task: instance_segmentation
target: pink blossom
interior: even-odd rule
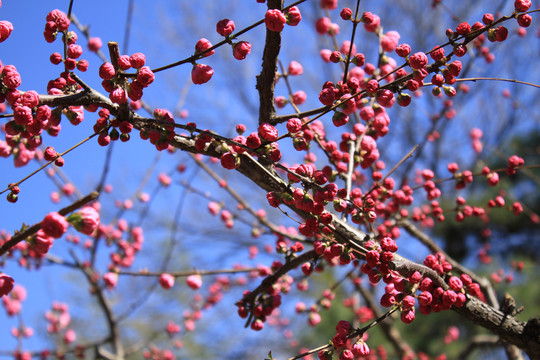
[[[5,158],[10,156],[12,151],[12,149],[5,141],[1,140],[0,141],[0,157],[1,157]]]
[[[395,50],[398,45],[398,44],[400,37],[399,33],[395,31],[388,31],[383,37],[381,41],[381,45],[384,51],[389,52],[391,52]]]
[[[531,0],[515,0],[514,6],[517,11],[519,12],[523,12],[528,11],[532,4]]]
[[[3,81],[4,85],[9,89],[14,90],[21,85],[22,80],[21,79],[20,74],[16,71],[14,67],[13,66],[14,71],[5,71],[8,66],[6,66],[5,68],[4,66],[4,70],[2,73],[4,74]]]
[[[99,225],[100,223],[100,216],[98,212],[95,208],[90,206],[86,206],[79,211],[68,218],[69,222],[80,232],[87,235],[92,235]]]
[[[21,95],[20,100],[21,98],[22,105],[32,108],[37,107],[39,104],[39,95],[36,91],[32,90],[28,91]]]
[[[298,25],[302,18],[299,8],[295,6],[294,6],[290,8],[285,12],[286,18],[286,23],[291,26],[294,26]]]
[[[288,67],[288,74],[294,76],[300,75],[303,73],[303,69],[302,65],[298,62],[296,61],[291,61]]]
[[[303,124],[301,120],[298,118],[292,118],[290,119],[289,119],[286,126],[288,131],[292,133],[299,132]]]
[[[126,91],[121,87],[118,86],[111,91],[109,95],[110,100],[114,103],[121,104],[126,103],[128,98]]]
[[[370,350],[368,346],[364,341],[365,340],[360,339],[353,345],[352,350],[352,351],[354,355],[359,357],[368,355],[370,352]]]
[[[270,9],[266,12],[264,21],[268,29],[268,30],[276,32],[281,32],[283,29],[286,22],[286,18],[285,16],[280,10],[276,9]]]
[[[76,339],[76,334],[74,330],[73,329],[69,329],[65,332],[64,337],[64,342],[67,344],[69,344],[75,341]]]
[[[181,330],[181,326],[171,321],[169,321],[169,322],[167,325],[166,330],[170,337],[171,337],[175,334],[179,333]]]
[[[55,238],[59,238],[67,231],[68,223],[65,217],[56,212],[51,212],[42,220],[41,224],[41,228],[46,235]]]
[[[375,32],[380,25],[380,18],[378,15],[370,13],[371,12],[365,12],[362,16],[362,21],[364,22],[364,26],[367,31],[371,32]]]
[[[112,289],[116,287],[118,279],[118,275],[117,273],[109,272],[110,273],[106,273],[103,277],[103,279],[107,288],[108,289]]]
[[[14,120],[17,125],[29,125],[31,124],[33,120],[32,111],[28,106],[16,106],[14,110]]]
[[[301,105],[304,103],[305,103],[307,96],[305,92],[301,90],[299,90],[293,94],[293,103],[296,105]]]
[[[187,285],[192,289],[195,290],[199,289],[202,285],[202,279],[201,275],[195,274],[187,277],[186,280]]]
[[[74,44],[70,44],[72,45],[69,45],[67,50],[67,54],[70,58],[75,59],[79,58],[82,55],[83,51],[82,47],[80,45]]]
[[[88,49],[93,52],[97,52],[102,46],[102,40],[98,37],[93,37],[88,40]]]
[[[245,41],[241,41],[233,45],[233,54],[234,58],[238,60],[242,60],[246,58],[246,57],[251,51],[251,44]]]
[[[4,274],[0,274],[0,297],[1,297],[10,293],[13,288],[14,284],[14,282],[13,278],[8,275]]]
[[[195,84],[203,84],[209,81],[212,77],[214,73],[214,70],[208,65],[202,64],[198,64],[193,67],[191,74],[192,82]]]
[[[320,323],[321,321],[321,317],[319,313],[317,312],[310,311],[309,315],[308,316],[308,322],[310,326],[314,326]]]
[[[99,69],[99,77],[105,80],[109,80],[113,78],[115,74],[115,70],[113,65],[111,63],[107,62],[103,64],[102,64]]]
[[[354,57],[357,51],[356,45],[354,44],[352,44],[352,50],[351,47],[351,43],[348,39],[341,44],[340,51],[344,56],[348,56],[349,55],[349,51],[351,51],[351,57]]]
[[[381,106],[386,107],[390,107],[394,104],[395,100],[394,94],[390,90],[386,89],[385,89],[378,91],[377,97],[377,101]]]
[[[164,173],[160,173],[158,176],[158,181],[159,181],[161,185],[166,187],[170,185],[172,181],[170,177],[166,174]]]
[[[32,248],[36,251],[41,254],[46,254],[49,250],[53,244],[54,238],[50,236],[46,235],[42,228],[36,234],[32,240],[31,242]]]
[[[428,61],[428,59],[426,55],[422,52],[418,52],[410,56],[409,61],[410,65],[413,69],[418,70],[423,68],[427,65]]]
[[[196,54],[202,53],[207,50],[211,48],[212,46],[211,42],[205,38],[201,38],[196,44],[195,47]],[[201,57],[207,57],[213,55],[216,51],[212,50],[207,52]]]
[[[329,32],[330,29],[332,24],[331,20],[327,17],[322,17],[317,20],[315,24],[316,30],[318,34],[322,35],[328,32]]]
[[[28,164],[29,161],[33,159],[35,155],[34,151],[30,150],[21,142],[20,144],[19,142],[18,153],[14,161],[15,168],[16,167],[21,167],[27,164]]]
[[[129,57],[129,61],[132,67],[136,69],[138,69],[145,65],[145,59],[146,61],[145,55],[139,52],[133,54]]]
[[[141,67],[137,75],[137,80],[143,87],[147,87],[148,86],[155,80],[155,76],[154,74],[148,66],[144,66],[142,67]]]
[[[226,152],[221,156],[220,161],[222,166],[226,169],[227,169],[231,170],[236,168],[240,165],[240,161],[239,160],[234,154],[230,152]]]
[[[163,289],[169,289],[173,287],[175,282],[175,278],[171,275],[167,273],[164,273],[160,275],[159,282]]]
[[[13,29],[13,26],[11,22],[7,21],[3,20],[5,21],[0,21],[0,43],[6,40],[10,35]]]
[[[258,131],[260,135],[264,140],[272,142],[272,141],[276,141],[278,138],[278,133],[277,129],[273,126],[267,123],[264,123],[259,126]]]
[[[216,26],[216,30],[219,34],[223,36],[227,36],[233,33],[235,26],[234,21],[228,19],[224,19],[217,22]]]

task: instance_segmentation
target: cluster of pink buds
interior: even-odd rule
[[[139,227],[134,227],[128,233],[128,223],[123,219],[121,219],[116,226],[100,224],[97,231],[98,237],[103,237],[109,246],[115,245],[116,249],[110,256],[111,263],[109,265],[109,270],[114,271],[119,267],[128,267],[132,265],[136,256],[142,248],[144,240],[143,230]]]
[[[321,350],[318,354],[318,358],[321,360],[328,360],[332,359],[335,352],[339,353],[338,359],[343,360],[352,360],[358,358],[362,358],[370,354],[370,350],[365,341],[367,338],[367,334],[365,333],[355,342],[353,343],[350,338],[354,331],[355,330],[350,322],[341,319],[336,326],[336,334],[331,341],[333,348],[326,350]]]
[[[162,151],[169,148],[169,142],[173,139],[175,135],[175,129],[173,125],[174,121],[172,114],[168,111],[164,109],[154,109],[154,118],[160,122],[171,125],[160,124],[160,130],[156,129],[148,132],[144,131],[141,131],[140,134],[141,139],[148,140],[155,146],[158,151]],[[186,125],[196,127],[195,123],[189,123]]]
[[[87,60],[82,59],[78,60],[83,52],[82,47],[76,43],[78,39],[76,33],[72,31],[68,31],[70,21],[66,14],[59,10],[53,10],[47,15],[44,33],[45,40],[50,43],[54,42],[59,32],[63,34],[63,39],[67,45],[66,53],[67,57],[65,59],[59,52],[54,52],[50,57],[50,62],[56,65],[63,63],[66,71],[70,71],[76,68],[83,72],[87,70],[89,64]]]
[[[281,305],[281,296],[279,293],[279,287],[271,287],[268,292],[263,294],[257,299],[257,303],[251,310],[255,318],[251,324],[251,329],[256,331],[260,331],[264,328],[264,324],[269,316]],[[238,308],[238,313],[241,318],[245,318],[249,315],[248,309],[242,301],[237,304]],[[246,291],[243,295],[247,295],[250,291]]]
[[[266,156],[271,160],[276,162],[281,159],[281,153],[277,142],[278,136],[278,131],[274,126],[267,123],[263,123],[259,127],[257,132],[253,132],[247,136],[239,135],[233,138],[233,144],[222,144],[221,149],[226,150],[221,157],[221,165],[227,169],[234,169],[240,166],[240,159],[239,155],[247,151],[256,156]],[[211,141],[210,137],[203,134],[198,138],[197,142],[202,142],[203,148]]]
[[[103,80],[102,85],[105,90],[109,93],[109,97],[113,103],[122,104],[127,102],[128,98],[133,101],[137,101],[141,99],[143,95],[143,89],[147,87],[154,81],[155,77],[153,73],[148,66],[144,66],[146,59],[144,54],[140,53],[135,53],[130,56],[126,55],[121,55],[118,59],[116,68],[112,63],[107,62],[101,65],[99,69],[99,75]],[[132,68],[136,70],[135,78],[128,84],[124,72]]]
[[[214,215],[220,214],[220,218],[227,228],[232,228],[234,225],[234,216],[229,210],[225,209],[223,209],[221,205],[215,202],[210,202],[208,205],[208,209],[211,214]]]
[[[418,281],[420,294],[418,295],[419,311],[423,314],[428,314],[432,311],[437,312],[449,309],[453,306],[456,307],[462,307],[465,303],[467,299],[466,295],[467,293],[482,300],[485,299],[478,284],[473,282],[467,274],[461,274],[460,277],[451,275],[452,266],[446,261],[444,255],[439,253],[435,255],[428,255],[424,261],[425,265],[436,271],[439,275],[444,277],[448,286],[446,290],[434,283],[431,278],[418,276],[422,280]]]
[[[173,360],[176,358],[174,354],[171,350],[167,349],[160,349],[155,346],[150,346],[152,347],[148,350],[144,350],[143,355],[144,359],[155,360]]]
[[[45,105],[39,106],[40,100],[38,93],[32,90],[26,92],[22,92],[17,89],[21,84],[21,78],[15,67],[11,65],[2,66],[0,63],[0,104],[7,102],[11,107],[13,111],[13,120],[9,121],[5,124],[5,141],[0,141],[0,156],[4,157],[13,156],[16,168],[26,165],[35,155],[35,151],[42,143],[41,133],[44,130],[50,131],[53,136],[57,134],[59,130],[59,122],[55,119],[51,119],[51,109]]]

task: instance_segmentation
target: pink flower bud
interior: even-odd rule
[[[258,130],[259,134],[264,140],[272,142],[272,141],[276,141],[278,138],[278,133],[277,129],[273,126],[267,123],[264,123],[259,126]]]
[[[240,161],[235,155],[230,152],[226,152],[220,157],[221,165],[226,169],[227,169],[231,170],[236,168],[240,165]]]
[[[97,52],[102,46],[102,40],[98,37],[93,37],[88,40],[88,49],[93,52]]]
[[[46,254],[49,250],[50,248],[53,244],[54,238],[50,237],[51,236],[46,235],[42,229],[40,229],[36,234],[31,241],[31,245],[34,250],[41,254]]]
[[[163,274],[161,274],[159,280],[160,285],[165,289],[169,289],[173,287],[174,285],[175,280],[173,276],[169,274],[165,273]]]
[[[107,62],[103,64],[102,64],[99,69],[99,77],[105,80],[109,80],[113,78],[115,74],[115,70],[113,65],[111,63]]]
[[[296,61],[291,61],[288,67],[288,74],[294,76],[300,75],[303,73],[303,69],[302,65],[298,62]]]
[[[365,340],[359,339],[352,347],[352,351],[355,356],[361,357],[369,355],[370,351],[369,347],[368,346],[364,341]]]
[[[517,11],[519,12],[523,12],[528,11],[531,6],[532,2],[529,0],[515,0],[514,6]]]
[[[121,104],[126,103],[128,98],[126,91],[123,88],[118,86],[111,91],[109,95],[110,100],[114,103]]]
[[[201,53],[207,50],[212,47],[212,45],[210,41],[205,38],[201,38],[196,44],[195,47],[196,54]],[[213,55],[216,51],[212,50],[201,56],[203,57],[207,57]]]
[[[90,206],[86,206],[68,218],[69,222],[80,232],[87,235],[92,235],[98,227],[100,223],[100,216],[98,212],[95,208]]]
[[[302,126],[303,125],[301,120],[298,118],[293,118],[289,119],[286,126],[288,131],[291,133],[299,132]]]
[[[245,41],[241,41],[233,45],[233,54],[234,58],[238,60],[242,60],[246,58],[246,57],[251,51],[251,44]]]
[[[418,52],[410,56],[409,61],[410,65],[413,69],[418,70],[423,68],[427,65],[428,61],[428,59],[426,55],[422,52]]]
[[[15,69],[15,67],[13,67],[13,71],[1,71],[4,75],[3,82],[5,86],[9,89],[14,90],[21,85],[21,79],[20,75]],[[13,101],[9,101],[9,99],[7,95],[6,96],[8,102],[13,103]],[[3,68],[5,69],[9,66],[7,66]]]
[[[400,36],[398,32],[394,31],[388,31],[383,37],[381,41],[381,45],[384,51],[389,52],[390,52],[394,51],[397,47],[399,42]]]
[[[4,274],[0,274],[0,297],[1,297],[10,293],[13,288],[14,284],[14,282],[13,278],[8,275]]]
[[[276,9],[270,9],[266,12],[264,21],[268,29],[268,30],[276,32],[281,32],[283,29],[286,22],[286,18],[285,16],[280,10]]]
[[[130,63],[133,68],[138,69],[145,65],[145,55],[139,52],[131,55],[129,58]]]
[[[403,323],[408,324],[409,324],[414,321],[415,317],[415,313],[414,308],[401,312],[401,319]]]
[[[82,55],[83,51],[82,47],[80,45],[72,44],[68,46],[67,53],[68,57],[75,59],[76,59]]]
[[[155,76],[154,74],[148,66],[144,66],[142,67],[141,67],[137,75],[137,80],[143,87],[147,87],[148,86],[155,80]]]
[[[195,275],[191,275],[186,278],[186,282],[189,287],[194,290],[195,290],[199,289],[202,285],[202,278],[200,275],[196,274]]]
[[[302,17],[299,9],[295,6],[294,6],[290,8],[285,12],[286,20],[287,18],[286,23],[291,26],[296,26],[301,21]]]
[[[216,25],[216,30],[219,34],[223,36],[227,36],[233,33],[235,28],[235,26],[234,21],[228,19],[224,19],[219,21]]]
[[[3,20],[5,21],[0,21],[0,43],[6,40],[10,35],[13,29],[13,26],[11,22],[7,21]]]
[[[192,82],[195,84],[203,84],[209,81],[212,77],[214,73],[214,70],[208,65],[202,64],[198,64],[193,67],[191,74]]]
[[[41,228],[46,235],[55,238],[60,238],[67,230],[68,224],[67,220],[63,216],[56,212],[51,212],[42,220],[41,224]]]

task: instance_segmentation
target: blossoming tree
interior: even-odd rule
[[[537,197],[538,175],[527,154],[513,153],[509,142],[527,132],[533,133],[538,122],[514,103],[499,104],[514,95],[506,88],[499,99],[479,83],[511,83],[517,95],[526,88],[537,93],[539,77],[521,55],[534,36],[528,31],[538,10],[528,1],[478,3],[482,9],[435,0],[413,11],[409,2],[336,1],[251,1],[240,9],[217,6],[215,22],[199,9],[190,14],[211,24],[185,54],[165,64],[159,54],[142,49],[128,54],[127,45],[115,40],[104,44],[90,18],[78,20],[77,1],[71,0],[64,9],[49,9],[43,15],[43,38],[51,46],[48,54],[33,54],[33,61],[54,66],[47,83],[33,89],[24,87],[24,74],[15,63],[0,63],[0,108],[3,138],[0,142],[3,169],[22,168],[28,174],[19,178],[9,172],[3,208],[20,206],[34,178],[50,179],[57,188],[50,196],[53,204],[37,208],[43,219],[29,226],[12,217],[0,240],[0,296],[15,340],[11,348],[0,348],[0,355],[18,359],[76,358],[101,359],[203,357],[230,351],[229,357],[312,359],[445,359],[446,350],[429,353],[411,346],[415,323],[449,314],[475,326],[444,328],[444,343],[454,343],[465,329],[469,337],[461,342],[458,358],[465,358],[478,348],[495,348],[510,359],[540,358],[540,321],[509,294],[501,295],[502,283],[534,281],[520,274],[524,263],[501,264],[488,278],[474,262],[491,263],[490,248],[501,242],[501,217],[522,219],[521,234],[538,239]],[[27,297],[41,297],[31,289],[35,282],[18,279],[17,274],[28,271],[51,277],[45,266],[78,275],[77,292],[62,290],[64,298],[45,306],[45,327],[53,342],[31,350],[25,346],[35,331],[23,319]],[[189,71],[173,75],[187,80],[204,98],[202,106],[181,94],[179,107],[167,110],[167,76],[179,68]],[[193,346],[216,341],[208,327],[219,327],[219,338],[249,337],[258,343],[256,355],[220,345],[214,354]],[[439,241],[445,225],[455,229],[478,228],[481,240],[470,246],[453,238]],[[131,144],[143,149],[140,156],[129,150],[121,161],[136,170],[120,170],[115,187],[110,184],[112,155]],[[82,152],[89,143],[106,156],[103,164],[70,164],[71,153]],[[158,172],[152,164],[143,172],[136,172],[150,155],[169,157],[166,171]],[[90,187],[69,180],[69,173],[86,171],[99,174]],[[18,29],[9,19],[0,21],[0,43],[8,43]],[[309,342],[307,324],[324,337],[318,345]],[[124,43],[129,39],[134,2],[130,0]],[[284,333],[287,345],[264,336],[270,331]],[[496,78],[482,72],[500,63]],[[237,105],[219,103],[226,91]],[[415,14],[413,32],[406,24],[408,13]],[[199,331],[208,336],[199,341],[187,334]],[[505,67],[515,70],[516,77],[503,77]],[[233,81],[255,87],[230,89]],[[238,325],[253,331],[249,336],[233,328]],[[258,71],[250,77],[248,69],[256,61]],[[384,341],[371,340],[378,328]],[[98,313],[101,323],[94,326],[93,312]],[[74,137],[69,127],[84,129]],[[121,194],[135,184],[133,195]],[[217,233],[207,234],[211,226],[219,226]],[[235,246],[219,243],[228,238]],[[136,182],[130,174],[143,175]],[[514,100],[527,101],[527,94]],[[512,109],[512,119],[503,112]]]

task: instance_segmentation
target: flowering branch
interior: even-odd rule
[[[4,254],[20,242],[38,232],[41,227],[41,223],[37,223],[21,231],[16,233],[7,241],[0,246],[0,256]],[[97,199],[100,193],[94,191],[90,193],[90,194],[66,207],[58,211],[60,215],[64,216],[72,212]]]

